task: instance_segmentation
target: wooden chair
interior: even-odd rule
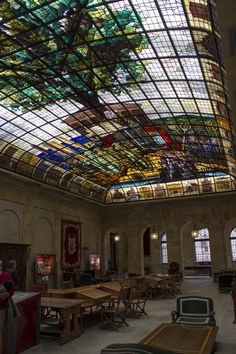
[[[94,303],[87,301],[81,304],[81,310],[79,318],[81,330],[83,333],[84,329],[84,320],[86,315],[89,315],[89,318],[92,319],[93,317],[93,307],[96,306]],[[89,310],[89,313],[86,313],[87,310]]]
[[[175,262],[171,262],[169,265],[169,268],[168,273],[171,274],[179,274],[180,272],[180,268],[179,263]]]
[[[139,284],[136,278],[126,278],[128,279],[123,279],[121,283],[122,287],[123,285],[126,286],[132,286],[130,287],[134,290],[138,288]]]
[[[178,294],[180,293],[180,289],[182,282],[181,275],[179,274],[174,274],[172,278],[173,279],[165,280],[165,284],[163,293],[163,297],[174,297]]]
[[[183,275],[181,272],[180,274],[177,274],[174,276],[174,280],[176,284],[176,294],[179,294],[180,292],[182,281]]]
[[[63,289],[69,289],[74,287],[74,284],[72,279],[71,279],[67,281],[62,281],[61,284],[61,289],[65,290]]]
[[[152,298],[154,294],[159,295],[165,296],[164,295],[166,292],[166,281],[167,280],[163,279],[160,281],[155,281],[155,279],[154,279],[149,282],[150,287],[149,288],[149,297]]]
[[[137,316],[143,315],[141,314],[147,315],[145,308],[146,302],[149,296],[150,289],[150,285],[148,283],[144,278],[140,283],[140,288],[135,290],[133,293],[131,289],[130,297],[127,302],[128,308],[128,314],[129,314]]]
[[[207,297],[193,296],[189,296],[185,297],[181,297],[177,299],[177,310],[171,312],[172,322],[183,324],[206,325],[215,325],[216,323],[214,315],[215,315],[213,308],[213,300]]]
[[[130,294],[130,287],[128,286],[122,286],[120,291],[119,294],[117,301],[105,307],[104,304],[101,307],[101,328],[111,327],[112,329],[117,330],[120,326],[124,325],[128,326],[128,323],[126,322],[127,308],[127,302],[129,298]]]

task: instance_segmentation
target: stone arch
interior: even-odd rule
[[[150,272],[151,270],[151,239],[149,240],[150,244],[149,246],[150,248],[150,253],[149,255],[145,255],[144,252],[145,252],[144,243],[145,242],[144,240],[146,232],[151,226],[152,225],[148,225],[144,228],[143,229],[141,234],[140,245],[140,252],[142,257],[141,261],[142,273],[144,274],[147,270],[148,268]]]
[[[119,229],[118,226],[114,225],[114,226],[109,227],[105,233],[104,239],[103,250],[104,259],[103,268],[104,272],[108,271],[109,269],[109,262],[111,253],[110,244],[110,234],[112,233],[116,234],[115,233],[119,230],[119,233],[122,237],[122,231],[121,233]],[[118,242],[121,243],[122,243],[123,237],[120,238],[122,239]]]
[[[226,258],[226,267],[230,269],[236,269],[236,262],[232,261],[231,251],[230,242],[230,234],[232,230],[236,227],[236,217],[231,219],[226,223],[226,224],[224,228],[224,242]]]
[[[20,243],[21,241],[21,226],[20,219],[16,212],[13,210],[9,209],[5,209],[0,212],[0,228],[1,242],[14,243]]]
[[[141,243],[139,244],[140,250],[140,259],[141,273],[144,274],[145,269],[145,265],[149,267],[151,272],[156,272],[160,271],[160,251],[159,253],[160,247],[160,240],[159,242],[160,237],[156,240],[151,240],[150,238],[150,255],[149,259],[145,259],[144,252],[143,243],[145,231],[146,231],[149,227],[151,232],[153,227],[154,227],[155,232],[159,233],[158,225],[154,223],[148,223],[144,226],[143,226],[140,232],[139,242]]]

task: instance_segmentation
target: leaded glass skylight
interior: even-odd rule
[[[217,26],[215,0],[18,0],[4,0],[0,4],[0,167],[88,198],[107,203],[170,197],[229,190],[234,188],[235,162],[229,117],[228,94],[221,54],[220,37]]]

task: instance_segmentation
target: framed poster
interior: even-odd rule
[[[37,274],[46,275],[50,275],[55,273],[56,261],[56,255],[52,254],[36,254],[35,257],[35,259],[37,267]]]
[[[61,242],[61,269],[63,269],[71,267],[80,267],[81,259],[81,223],[79,222],[67,220],[62,219]]]
[[[100,270],[100,255],[90,254],[89,257],[89,270]]]

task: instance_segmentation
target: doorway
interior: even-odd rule
[[[149,227],[144,231],[143,238],[143,248],[144,266],[144,274],[150,273],[151,271],[151,244],[150,231],[150,227]]]
[[[110,249],[110,258],[108,260],[108,270],[111,271],[117,271],[117,242],[115,240],[115,233],[111,232],[110,235],[109,241]]]

